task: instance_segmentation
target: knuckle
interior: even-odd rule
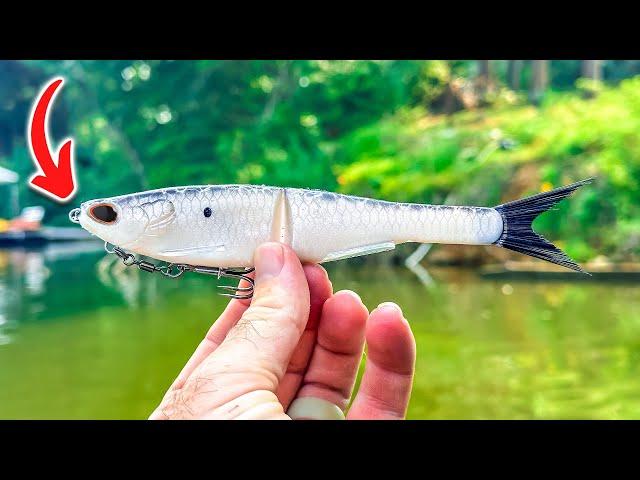
[[[184,393],[181,389],[172,391],[168,398],[161,403],[159,410],[163,418],[170,419],[187,419],[192,417],[189,414],[189,407],[185,399]]]

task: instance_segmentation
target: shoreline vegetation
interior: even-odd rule
[[[27,178],[32,168],[24,137],[24,120],[38,87],[54,74],[68,79],[52,114],[52,138],[56,141],[71,135],[76,139],[79,189],[77,201],[173,185],[247,183],[316,188],[394,201],[441,204],[492,206],[594,176],[596,180],[536,220],[534,228],[582,265],[633,264],[640,261],[640,75],[640,61],[214,61],[6,61],[0,62],[0,164]],[[442,246],[435,247],[423,263],[500,264],[516,261],[529,264],[529,259],[496,247]],[[75,203],[63,206],[46,203],[45,225],[68,226],[67,212]],[[19,195],[22,206],[45,203],[21,181]],[[391,258],[406,258],[416,247],[398,248]],[[9,201],[0,206],[0,217],[8,218]]]
[[[548,190],[591,176],[596,180],[561,203],[552,211],[544,214],[534,223],[535,229],[580,262],[612,263],[637,261],[640,241],[640,212],[638,184],[640,175],[640,78],[633,78],[613,87],[600,86],[597,98],[586,99],[578,92],[554,93],[539,107],[528,105],[499,106],[434,118],[420,109],[401,112],[374,125],[360,129],[344,141],[337,155],[353,160],[338,167],[339,191],[401,201],[490,206]],[[440,246],[432,255],[434,260],[467,263],[514,260],[520,256],[496,249]],[[509,142],[510,148],[501,148],[502,142]]]

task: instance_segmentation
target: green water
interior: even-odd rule
[[[427,288],[407,268],[368,264],[352,260],[327,266],[336,289],[350,288],[358,291],[370,309],[382,301],[394,300],[403,307],[417,338],[418,360],[409,418],[640,418],[640,291],[637,284],[588,282],[560,283],[482,280],[471,270],[451,268],[429,269],[435,283]],[[89,247],[57,246],[38,251],[0,250],[0,418],[146,418],[226,302],[215,294],[215,281],[193,274],[176,281],[130,269],[113,268],[99,251],[77,251]]]

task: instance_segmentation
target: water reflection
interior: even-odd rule
[[[55,275],[55,281],[51,282],[52,272],[50,266],[66,260],[76,259],[81,254],[96,251],[96,244],[72,244],[60,245],[52,244],[44,248],[32,249],[17,248],[13,249],[0,250],[0,315],[3,320],[1,327],[4,331],[4,344],[11,337],[6,332],[11,325],[30,320],[41,314],[48,315],[47,308],[49,303],[46,296],[49,289],[53,295],[59,289],[64,289],[64,282],[58,283],[64,274]]]
[[[10,325],[8,325],[8,321],[4,315],[0,314],[0,346],[7,344],[11,341],[11,336],[9,332],[10,328]],[[3,293],[0,289],[0,296]]]
[[[428,267],[432,282],[424,286],[408,268],[393,266],[383,254],[368,263],[356,259],[327,265],[335,290],[349,288],[358,291],[369,308],[389,299],[402,305],[415,333],[418,345],[417,373],[409,413],[410,418],[640,418],[640,298],[637,284],[484,280],[470,269]],[[226,300],[216,294],[216,280],[198,275],[186,275],[177,281],[123,266],[114,255],[105,255],[101,245],[66,244],[37,251],[0,251],[0,364],[10,368],[0,368],[0,418],[145,418],[224,306]]]
[[[127,267],[122,262],[116,255],[106,255],[97,262],[97,275],[99,280],[105,287],[113,289],[119,292],[123,299],[129,307],[135,308],[140,306],[142,301],[153,303],[157,300],[158,289],[157,288],[158,276],[143,272],[137,268]]]
[[[158,299],[157,278],[153,275],[145,274],[134,268],[127,268],[114,256],[105,254],[102,244],[97,242],[72,242],[47,245],[41,248],[26,249],[22,248],[0,250],[0,334],[0,342],[7,343],[11,336],[5,332],[12,325],[40,319],[48,319],[78,311],[86,311],[110,305],[126,305],[132,308],[138,308],[145,304],[152,304]]]

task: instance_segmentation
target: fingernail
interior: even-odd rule
[[[379,304],[377,308],[375,309],[392,309],[402,314],[400,307],[396,304],[392,302],[384,302],[380,304]]]
[[[267,243],[257,247],[255,254],[255,260],[256,278],[267,278],[279,275],[284,265],[284,251],[282,245],[278,243]]]
[[[342,294],[347,294],[353,297],[362,303],[361,297],[355,292],[354,292],[350,290],[341,290],[337,292],[333,295]]]

